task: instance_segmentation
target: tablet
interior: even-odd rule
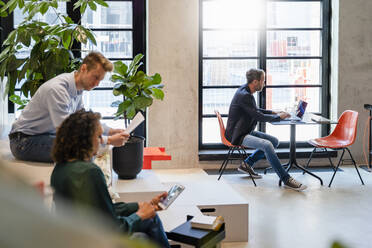
[[[185,188],[183,185],[177,184],[173,186],[172,187],[168,192],[168,195],[160,201],[158,205],[164,210],[168,208],[181,193]]]

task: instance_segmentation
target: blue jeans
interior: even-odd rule
[[[249,165],[253,166],[253,164],[259,160],[264,158],[266,155],[266,158],[279,177],[285,183],[290,177],[287,171],[283,167],[280,162],[278,157],[274,149],[278,147],[279,143],[278,139],[275,137],[262,132],[256,131],[252,131],[251,133],[245,136],[243,140],[242,145],[250,148],[256,148],[257,150],[250,155],[246,160]]]
[[[47,162],[51,163],[53,161],[51,157],[51,153],[53,142],[56,136],[53,134],[42,134],[40,135],[35,135],[24,137],[15,137],[10,139],[10,149],[15,158],[21,160],[37,162]]]
[[[149,236],[150,240],[154,241],[155,242],[162,247],[168,248],[170,246],[166,235],[161,221],[157,214],[154,218],[144,220],[140,222],[138,229],[134,230],[137,232],[142,232]]]

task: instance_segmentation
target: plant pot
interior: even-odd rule
[[[113,147],[113,169],[118,175],[119,179],[132,179],[136,178],[137,174],[142,170],[143,162],[144,137],[138,136],[131,136],[125,145],[120,147]]]

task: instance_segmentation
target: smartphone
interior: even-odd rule
[[[159,203],[160,208],[164,210],[168,208],[181,193],[185,188],[183,185],[177,184],[173,186],[172,187],[168,192],[168,193],[167,197],[163,198]]]

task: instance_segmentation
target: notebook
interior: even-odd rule
[[[308,103],[302,100],[299,101],[295,114],[296,113],[295,115],[291,115],[291,116],[283,120],[298,121],[302,120],[303,117],[307,106],[308,104]]]

